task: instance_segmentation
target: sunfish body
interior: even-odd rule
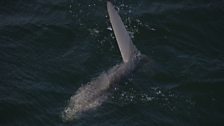
[[[99,106],[107,99],[110,92],[109,90],[116,84],[118,84],[121,80],[125,78],[137,68],[144,57],[136,48],[132,42],[130,37],[120,17],[111,2],[107,1],[107,7],[110,20],[118,45],[119,48],[122,56],[123,62],[113,67],[106,72],[104,72],[98,77],[87,84],[79,88],[75,95],[71,97],[69,102],[62,115],[63,119],[63,120],[67,121],[72,120],[79,117],[82,113],[92,110]]]

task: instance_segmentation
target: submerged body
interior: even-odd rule
[[[72,120],[79,117],[82,113],[95,108],[101,105],[108,97],[110,93],[109,89],[111,89],[122,80],[124,79],[136,69],[142,61],[144,58],[140,53],[134,57],[133,58],[133,59],[126,63],[122,63],[113,67],[108,71],[103,73],[95,79],[87,84],[79,88],[75,95],[71,97],[68,105],[65,109],[63,115],[63,119],[67,121]]]
[[[141,53],[136,49],[131,40],[120,17],[110,2],[107,2],[107,6],[109,15],[113,30],[115,34],[122,57],[123,61],[122,63],[113,67],[106,72],[104,72],[98,77],[87,84],[79,88],[75,95],[71,97],[69,102],[63,113],[62,117],[66,121],[72,120],[79,117],[83,112],[94,109],[102,104],[108,97],[110,93],[110,89],[116,84],[117,84],[131,73],[138,67],[142,60],[145,56],[141,55]]]

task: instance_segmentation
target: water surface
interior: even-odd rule
[[[130,33],[137,48],[151,59],[150,63],[144,65],[127,80],[121,83],[111,97],[100,107],[96,110],[90,112],[82,118],[73,122],[68,123],[64,123],[61,118],[61,114],[69,99],[79,87],[116,64],[121,62],[121,57],[112,32],[110,29],[110,25],[107,14],[105,0],[18,0],[14,1],[4,0],[0,0],[0,53],[0,126],[21,126],[58,125],[65,126],[69,125],[84,126],[96,125],[109,126],[163,126],[198,125],[205,126],[218,125],[222,126],[224,123],[224,102],[223,98],[224,94],[224,35],[224,0],[201,0],[197,1],[189,0],[185,1],[181,0],[131,0],[127,1],[123,0],[116,0],[115,4],[120,11],[120,14]]]

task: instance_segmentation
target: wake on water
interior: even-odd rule
[[[71,121],[71,120],[79,118],[82,113],[92,110],[99,106],[107,99],[110,94],[110,89],[113,89],[114,85],[119,83],[121,80],[125,78],[137,68],[141,62],[145,60],[142,59],[146,59],[144,55],[141,55],[141,54],[135,47],[131,41],[131,40],[120,17],[110,2],[107,2],[107,5],[111,23],[115,34],[122,57],[124,62],[111,68],[108,72],[103,72],[100,76],[83,86],[79,88],[75,95],[71,97],[69,102],[62,114],[62,117],[64,121]]]

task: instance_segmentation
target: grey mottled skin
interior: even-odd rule
[[[138,67],[140,63],[146,59],[144,55],[141,55],[141,54],[135,47],[130,38],[120,17],[114,8],[111,2],[107,2],[108,14],[109,12],[110,19],[118,44],[120,51],[122,55],[123,62],[120,64],[113,67],[106,72],[104,72],[98,77],[87,84],[79,88],[75,95],[71,97],[69,102],[62,115],[64,121],[69,121],[80,117],[81,114],[87,111],[92,110],[96,108],[102,104],[108,97],[110,93],[110,89],[112,88],[131,73]]]
[[[68,105],[65,109],[63,113],[63,117],[64,121],[67,121],[72,120],[79,117],[82,113],[92,109],[94,109],[102,104],[108,97],[110,93],[110,91],[108,91],[122,80],[126,78],[129,74],[133,72],[140,63],[142,63],[144,56],[139,53],[133,57],[130,61],[126,63],[122,63],[113,67],[108,71],[107,72],[103,72],[100,76],[95,79],[87,84],[79,88],[75,95],[71,97]]]

